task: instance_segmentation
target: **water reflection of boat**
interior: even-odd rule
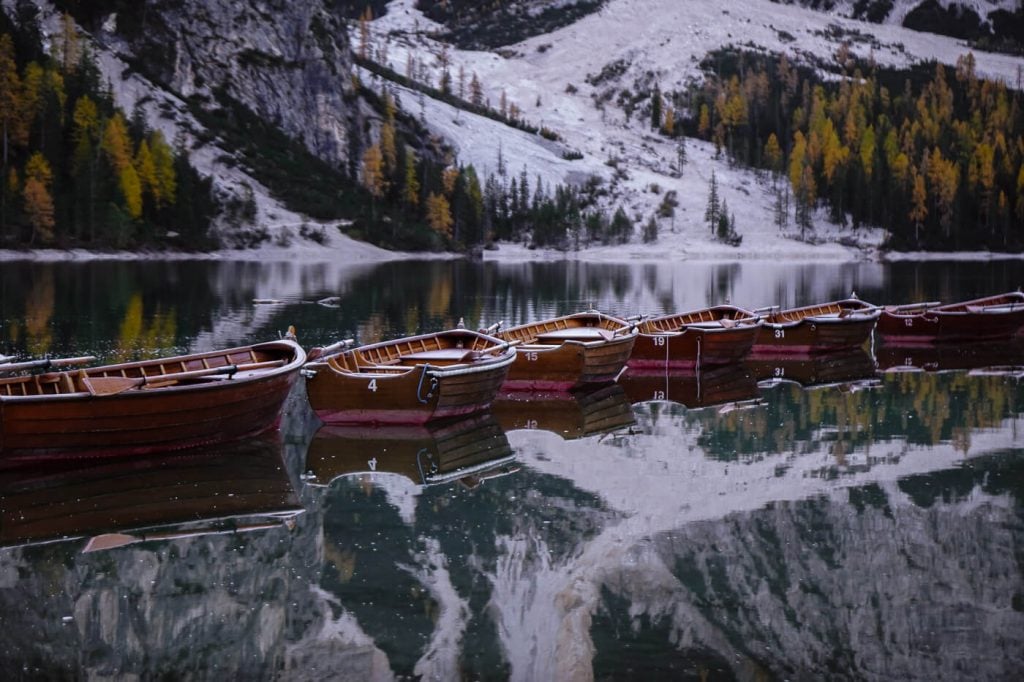
[[[629,368],[671,369],[675,370],[715,364],[725,364],[739,361],[749,352],[758,334],[762,321],[753,313],[728,304],[644,320],[638,325],[639,335],[629,360]]]
[[[564,316],[513,327],[497,332],[497,336],[511,342],[518,342],[516,358],[504,387],[508,389],[534,391],[578,389],[612,382],[622,370],[631,354],[637,335],[636,328],[625,321],[596,312],[588,312]]]
[[[750,358],[745,363],[756,381],[763,386],[787,382],[795,383],[806,388],[862,381],[875,379],[877,372],[876,364],[872,356],[862,349],[852,349],[841,353],[829,354],[813,354],[766,359]]]
[[[757,382],[745,365],[740,362],[703,369],[699,371],[689,370],[667,372],[636,370],[631,366],[618,381],[631,403],[639,403],[651,401],[669,401],[679,403],[689,408],[697,408],[727,403],[748,401],[759,397]]]
[[[492,415],[485,414],[441,425],[395,425],[384,427],[357,425],[324,425],[316,433],[310,444],[306,460],[307,481],[312,484],[325,486],[338,477],[383,472],[400,474],[423,486],[459,480],[472,487],[484,479],[516,471],[515,456],[501,427]]]
[[[972,370],[984,368],[1002,369],[1008,372],[1020,372],[1024,367],[1024,341],[1007,339],[1000,341],[952,344],[912,345],[895,344],[887,342],[875,350],[879,368],[883,371],[939,371]]]
[[[769,312],[764,318],[764,322],[752,350],[753,355],[773,356],[777,354],[803,354],[839,351],[859,347],[867,341],[880,315],[878,307],[852,297],[847,299],[825,303]]]
[[[276,437],[247,440],[211,451],[203,449],[184,455],[113,461],[74,462],[71,466],[24,467],[0,471],[0,546],[13,546],[92,537],[88,549],[106,548],[143,540],[164,539],[272,527],[303,511],[281,461],[281,441]]]
[[[942,305],[936,302],[907,304],[898,306],[887,306],[882,309],[878,325],[879,333],[887,340],[897,341],[902,344],[999,339],[1013,337],[1024,325],[1024,293],[1017,291],[967,301]]]
[[[433,420],[450,419],[483,411],[488,408],[505,379],[517,353],[508,344],[489,335],[464,329],[455,329],[437,333],[404,338],[347,349],[313,349],[310,353],[312,360],[307,366],[307,391],[311,405],[319,417],[327,423],[349,423],[420,424]]]
[[[493,412],[497,420],[506,431],[522,429],[551,431],[568,440],[612,431],[633,425],[635,421],[629,401],[623,388],[616,383],[583,391],[567,392],[554,391],[544,392],[507,392],[500,395],[493,408]]]
[[[259,433],[272,428],[307,356],[298,344],[288,339],[249,346],[176,357],[25,376],[0,378],[0,458],[3,462],[56,458],[140,455],[238,439]]]

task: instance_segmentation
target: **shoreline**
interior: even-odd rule
[[[790,252],[753,253],[748,250],[734,252],[713,250],[697,250],[685,252],[658,249],[656,245],[638,245],[634,250],[628,245],[595,247],[577,251],[563,251],[552,249],[532,249],[521,244],[501,243],[496,250],[483,250],[481,262],[545,262],[564,261],[606,263],[655,263],[676,262],[709,263],[772,261],[797,264],[812,262],[826,263],[976,261],[997,261],[1024,260],[1024,253],[959,251],[954,252],[861,250],[843,247],[818,251],[796,247]],[[0,262],[79,263],[98,261],[175,261],[286,262],[301,264],[333,263],[362,264],[381,263],[406,260],[447,260],[468,259],[469,255],[450,252],[407,252],[378,250],[374,253],[345,254],[329,248],[320,250],[254,249],[235,249],[206,252],[152,251],[91,251],[83,249],[46,249],[26,251],[0,250]]]

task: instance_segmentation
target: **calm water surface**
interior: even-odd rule
[[[1024,346],[1015,342],[962,349],[908,350],[878,344],[833,358],[754,363],[671,377],[623,377],[619,384],[570,398],[550,394],[499,402],[492,414],[435,429],[319,428],[299,390],[290,398],[280,434],[221,448],[143,461],[0,471],[0,669],[5,679],[157,678],[288,679],[1019,679],[1024,666]],[[475,264],[437,261],[354,266],[238,263],[0,263],[0,354],[94,354],[111,361],[269,340],[293,324],[305,346],[352,337],[364,342],[453,326],[523,322],[591,307],[622,315],[670,312],[726,301],[749,307],[807,304],[856,294],[875,303],[960,299],[1017,288],[1024,280],[1024,262],[818,265],[756,263],[623,265],[564,263]]]

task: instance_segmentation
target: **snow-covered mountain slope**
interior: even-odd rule
[[[794,5],[782,5],[764,0],[710,3],[699,0],[611,0],[600,10],[567,27],[494,52],[450,51],[452,73],[477,74],[492,107],[503,97],[520,108],[526,121],[552,129],[562,139],[556,143],[450,107],[412,92],[399,92],[403,106],[426,120],[429,127],[454,145],[461,163],[474,165],[482,177],[498,169],[500,154],[509,173],[516,175],[525,167],[532,181],[536,175],[549,185],[580,182],[595,176],[610,193],[604,202],[610,211],[622,205],[638,227],[653,215],[668,191],[676,192],[679,204],[673,219],[660,218],[657,244],[590,249],[585,257],[786,258],[855,258],[861,252],[839,245],[839,239],[870,249],[885,237],[878,230],[856,233],[829,225],[822,214],[817,215],[815,234],[826,246],[812,246],[780,234],[772,223],[773,193],[769,182],[716,156],[712,145],[689,138],[686,143],[688,161],[681,175],[674,170],[678,142],[653,133],[643,115],[630,116],[611,106],[596,107],[594,96],[609,88],[628,88],[644,77],[659,83],[662,91],[679,90],[700,77],[699,62],[708,52],[730,45],[793,54],[795,50],[827,60],[849,39],[853,53],[899,69],[925,59],[952,65],[967,49],[961,41],[908,30],[896,25],[874,25]],[[432,70],[437,82],[440,45],[429,37],[443,30],[416,10],[414,0],[394,0],[385,16],[370,25],[376,40],[387,42],[389,61],[399,72],[413,58]],[[738,250],[713,240],[703,218],[712,171],[745,240]],[[976,52],[978,74],[1014,83],[1024,60],[1008,55]],[[596,87],[586,81],[616,63],[615,74]],[[834,24],[842,30],[825,30]]]

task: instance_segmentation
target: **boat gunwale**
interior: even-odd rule
[[[232,374],[229,379],[217,381],[199,381],[155,387],[134,387],[114,395],[118,397],[134,397],[165,398],[169,395],[197,391],[207,391],[233,387],[240,383],[252,383],[266,381],[299,370],[306,362],[306,353],[299,343],[289,338],[190,355],[97,366],[75,370],[68,370],[13,378],[27,381],[64,376],[71,380],[80,372],[85,372],[87,376],[105,377],[107,372],[156,366],[165,364],[228,356],[235,353],[257,350],[261,347],[280,345],[293,348],[293,358],[282,366],[240,371]],[[21,404],[36,402],[59,402],[78,401],[89,398],[106,399],[114,396],[95,395],[88,391],[76,391],[68,393],[45,393],[25,395],[0,395],[0,404],[5,402]],[[145,378],[149,380],[173,379],[173,373],[125,377],[131,379]],[[209,369],[231,366],[230,363]],[[11,385],[18,385],[19,381],[10,381]]]

